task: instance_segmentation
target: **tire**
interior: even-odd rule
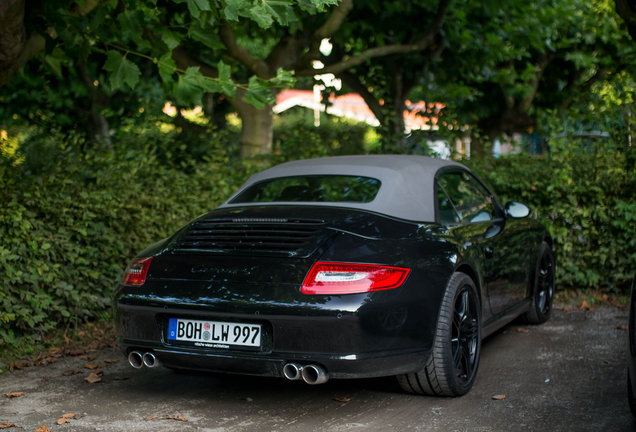
[[[630,410],[634,418],[636,418],[636,399],[634,395],[634,391],[631,384],[631,379],[629,369],[628,370],[627,386],[628,388],[628,401]]]
[[[555,268],[553,255],[551,249],[545,241],[542,245],[536,266],[534,282],[532,292],[532,302],[531,309],[523,315],[523,320],[528,324],[536,325],[545,323],[551,316],[555,287]]]
[[[397,376],[397,380],[403,389],[410,393],[455,397],[466,394],[472,387],[478,370],[481,345],[481,307],[477,290],[471,278],[463,273],[454,273],[448,282],[440,310],[432,352],[424,369],[419,372]]]

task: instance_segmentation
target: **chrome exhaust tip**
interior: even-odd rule
[[[299,380],[303,379],[302,375],[303,365],[292,363],[287,363],[283,368],[283,376],[289,380]]]
[[[307,384],[314,385],[326,383],[329,379],[328,373],[322,366],[314,365],[307,365],[309,366],[304,366],[301,372],[302,378]]]
[[[141,368],[144,364],[143,359],[143,355],[141,352],[137,351],[131,351],[128,356],[128,360],[131,366],[136,369]]]
[[[143,363],[146,367],[151,368],[159,366],[159,362],[154,353],[150,352],[147,352],[143,354]]]

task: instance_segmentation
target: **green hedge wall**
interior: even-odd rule
[[[24,169],[28,164],[13,166],[5,160],[0,168],[0,344],[13,344],[17,338],[45,332],[53,327],[96,316],[107,308],[110,295],[127,262],[148,245],[167,236],[191,219],[217,205],[234,191],[249,175],[271,165],[270,159],[246,160],[230,168],[216,145],[217,159],[211,160],[211,155],[191,159],[182,147],[175,161],[157,149],[159,144],[140,148],[144,136],[131,137],[125,151],[109,154],[71,151],[59,144],[50,164],[35,174]],[[636,271],[636,159],[634,151],[618,151],[614,149],[601,152],[556,152],[550,157],[509,156],[485,163],[466,161],[496,192],[502,201],[515,200],[529,204],[548,226],[556,242],[559,286],[599,287],[620,291]],[[276,162],[293,158],[343,153],[339,145],[320,150],[320,135],[308,129],[307,133],[288,130],[287,142],[278,137]],[[355,129],[351,153],[361,153],[365,128]],[[308,154],[297,148],[309,137],[312,144]]]
[[[556,149],[551,156],[535,157],[524,155],[511,155],[497,160],[481,161],[467,161],[468,165],[494,190],[504,205],[507,200],[522,202],[530,206],[549,229],[556,245],[557,281],[559,285],[581,288],[602,288],[616,292],[627,288],[636,271],[636,148],[619,150],[609,148],[592,151],[584,147],[575,151],[568,149]]]
[[[128,260],[147,246],[167,236],[191,219],[219,204],[242,182],[244,176],[239,171],[230,176],[227,168],[216,163],[184,164],[178,169],[159,163],[153,154],[142,151],[128,151],[124,158],[105,155],[69,156],[53,170],[37,176],[26,176],[21,169],[0,166],[0,188],[2,195],[0,209],[0,317],[0,339],[11,344],[17,335],[28,335],[76,319],[84,319],[103,312],[109,303],[109,297]]]

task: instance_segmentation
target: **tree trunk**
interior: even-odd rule
[[[271,105],[267,105],[262,109],[258,109],[254,106],[244,101],[243,97],[245,93],[245,89],[238,89],[232,103],[242,119],[241,158],[246,158],[255,156],[261,154],[270,154],[272,150],[273,134],[273,113]]]

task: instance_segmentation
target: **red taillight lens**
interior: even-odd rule
[[[308,273],[302,285],[301,292],[305,294],[332,294],[336,295],[345,294],[360,293],[397,288],[405,281],[411,269],[385,266],[362,264],[334,263],[316,262]]]
[[[123,277],[121,283],[125,285],[140,286],[144,284],[146,279],[149,267],[153,257],[139,257],[133,259],[127,266]]]

